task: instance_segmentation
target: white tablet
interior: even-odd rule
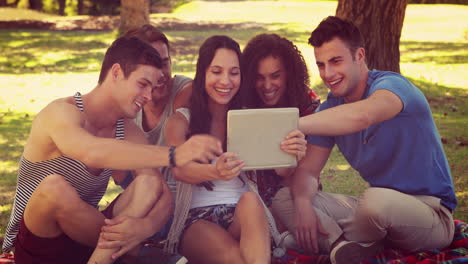
[[[233,110],[228,111],[227,124],[227,151],[237,153],[240,159],[245,162],[244,170],[267,169],[293,167],[297,166],[296,157],[281,150],[280,145],[281,141],[292,131],[298,128],[299,112],[297,108],[268,108],[266,109],[255,109]]]

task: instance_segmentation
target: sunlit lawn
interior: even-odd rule
[[[116,36],[114,32],[59,32],[26,30],[16,31],[0,30],[0,237],[4,231],[11,208],[11,201],[15,186],[17,163],[33,116],[52,99],[72,95],[75,91],[87,92],[95,86],[101,61],[106,48]],[[444,146],[450,163],[460,205],[455,213],[456,218],[468,221],[468,181],[467,144],[468,79],[467,75],[468,69],[468,7],[449,5],[410,5],[407,9],[401,41],[401,72],[410,77],[415,84],[422,89],[430,101],[436,123],[445,142]],[[256,2],[242,1],[238,2],[193,2],[179,8],[172,14],[151,15],[155,22],[158,17],[172,17],[191,22],[235,23],[252,22],[247,29],[231,30],[207,29],[179,30],[175,28],[163,28],[176,48],[172,52],[175,72],[193,77],[197,51],[204,39],[215,34],[226,34],[232,36],[243,46],[256,34],[266,32],[276,32],[294,41],[302,51],[308,63],[312,78],[312,85],[323,99],[326,95],[326,89],[320,84],[313,56],[313,49],[306,44],[311,31],[324,17],[335,14],[336,1],[260,1]],[[335,150],[322,175],[325,190],[357,195],[365,189],[366,185],[349,166],[345,160]],[[113,185],[101,204],[110,201],[119,190]],[[8,10],[10,17],[15,15]],[[0,17],[4,14],[0,8]]]

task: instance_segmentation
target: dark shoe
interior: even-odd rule
[[[360,243],[352,241],[342,241],[335,246],[332,250],[330,254],[330,259],[332,264],[358,264],[362,261],[379,253],[382,249],[381,243],[374,242],[370,243]]]

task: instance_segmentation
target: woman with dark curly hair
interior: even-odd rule
[[[243,50],[243,70],[244,86],[241,91],[243,103],[246,108],[263,108],[298,107],[300,117],[313,113],[320,103],[318,96],[310,89],[308,69],[301,53],[295,45],[287,39],[276,34],[260,34],[251,39]],[[281,210],[275,210],[275,205],[277,193],[283,195],[289,193],[288,188],[284,188],[289,177],[295,173],[296,168],[288,168],[284,169],[268,170],[257,171],[257,183],[259,192],[266,205],[272,208],[273,214],[278,217],[277,222],[282,224],[293,233],[295,229],[294,223],[285,220],[285,213]]]
[[[298,49],[291,41],[276,34],[260,34],[251,39],[243,50],[244,68],[244,87],[242,91],[244,103],[247,108],[265,108],[288,107],[295,107],[299,108],[300,116],[311,114],[320,103],[316,94],[312,92],[309,86],[309,77],[308,70],[303,57],[301,53]]]

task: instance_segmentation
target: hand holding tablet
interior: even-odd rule
[[[270,108],[268,109],[257,109],[231,110],[228,112],[227,139],[227,151],[237,153],[240,160],[244,161],[245,165],[241,170],[268,169],[294,167],[297,165],[296,156],[287,153],[280,149],[280,144],[290,132],[297,129],[299,116],[299,112],[297,108]]]

